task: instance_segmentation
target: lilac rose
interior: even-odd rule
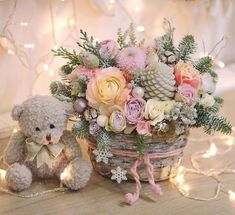
[[[127,120],[129,124],[136,124],[136,123],[144,118],[144,113],[146,102],[141,98],[132,97],[126,101],[124,109]]]

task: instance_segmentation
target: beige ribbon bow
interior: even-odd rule
[[[44,164],[45,163],[47,164],[49,168],[51,168],[54,158],[55,158],[60,154],[64,147],[64,144],[60,142],[55,144],[41,145],[34,142],[33,142],[31,138],[27,138],[26,141],[26,146],[28,153],[26,160],[27,161],[33,161],[36,157],[37,167],[38,168]]]

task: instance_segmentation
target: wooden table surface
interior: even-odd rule
[[[93,172],[92,177],[87,186],[78,192],[54,193],[34,198],[26,199],[11,196],[7,194],[0,193],[0,214],[7,214],[11,215],[18,214],[26,215],[31,214],[35,215],[40,214],[80,214],[84,215],[89,214],[113,215],[118,214],[143,215],[148,214],[171,215],[226,215],[235,214],[235,202],[230,201],[227,195],[222,192],[216,200],[206,202],[191,200],[180,195],[174,187],[167,181],[159,183],[165,195],[157,197],[151,192],[150,187],[147,183],[143,185],[140,198],[133,206],[129,206],[122,202],[125,193],[134,191],[134,183],[123,183],[119,185]],[[189,183],[194,184],[194,188],[197,187],[198,193],[204,193],[204,195],[213,195],[215,184],[212,180],[205,177],[200,177],[194,176],[189,178]],[[235,91],[224,94],[225,104],[222,113],[229,118],[231,122],[235,125]],[[185,151],[185,155],[182,162],[182,166],[190,166],[189,158],[192,153],[206,147],[204,143],[201,144],[189,143]],[[59,186],[58,182],[52,181],[43,181],[41,182],[35,182],[28,192],[44,190]],[[235,175],[228,175],[223,178],[232,189],[235,190]],[[191,136],[196,137],[200,137],[204,134],[199,130],[192,130]],[[8,139],[0,140],[0,151],[2,152]]]

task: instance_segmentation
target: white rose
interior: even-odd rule
[[[203,90],[207,93],[214,93],[214,92],[216,88],[216,84],[212,76],[208,73],[205,73],[201,75],[202,87]]]
[[[145,109],[145,118],[151,121],[149,121],[151,125],[155,125],[156,123],[160,122],[164,119],[164,115],[165,103],[156,99],[151,99],[147,101]]]
[[[208,94],[204,94],[202,98],[200,99],[199,103],[205,107],[210,107],[214,105],[215,101],[213,96]]]

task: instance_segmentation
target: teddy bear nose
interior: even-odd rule
[[[46,140],[49,141],[51,140],[51,135],[46,135]]]

